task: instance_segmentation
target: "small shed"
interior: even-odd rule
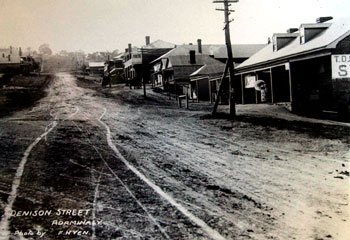
[[[206,64],[196,71],[190,75],[190,79],[191,83],[190,86],[192,98],[198,101],[208,101],[212,102],[216,99],[217,93],[218,88],[219,88],[218,84],[223,74],[226,65],[220,62],[218,62],[214,64]]]
[[[105,64],[105,62],[89,62],[88,65],[88,70],[90,74],[93,74],[103,76],[104,72]]]

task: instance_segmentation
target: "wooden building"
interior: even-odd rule
[[[219,62],[215,64],[204,65],[200,68],[194,72],[190,75],[190,87],[192,96],[192,99],[196,99],[198,101],[208,101],[212,102],[215,101],[218,89],[218,84],[220,81],[224,71],[225,67],[224,63]],[[225,88],[228,89],[228,84]]]
[[[124,68],[123,61],[124,57],[124,53],[121,53],[114,57],[113,56],[113,61],[108,62],[108,68],[107,66],[108,72],[108,74],[111,80],[111,83],[116,84],[125,82]]]
[[[349,114],[350,78],[350,19],[337,19],[333,20],[330,16],[317,19],[316,23],[301,24],[299,28],[293,28],[284,33],[273,34],[272,38],[268,45],[236,68],[235,84],[236,94],[236,102],[245,104],[250,103],[262,103],[261,92],[255,90],[254,86],[254,82],[261,80],[265,81],[266,91],[266,101],[273,103],[287,103],[292,111],[297,113],[306,114],[338,113],[340,117],[347,118]]]
[[[165,90],[174,91],[179,94],[184,94],[188,91],[190,98],[200,100],[213,100],[215,94],[218,87],[220,76],[224,70],[225,63],[227,59],[227,49],[226,45],[220,44],[208,44],[202,45],[202,39],[197,39],[197,45],[188,44],[178,46],[152,62],[154,71],[152,77],[153,86],[161,88]],[[234,44],[232,46],[234,54],[234,63],[237,65],[247,59],[266,45],[264,44]]]
[[[21,52],[20,48],[14,48],[11,46],[8,48],[0,48],[0,73],[16,73],[20,72],[21,64]]]
[[[185,94],[189,93],[191,98],[193,96],[193,92],[188,91],[190,87],[190,75],[205,65],[211,65],[220,64],[221,62],[208,55],[203,53],[199,47],[199,49],[194,45],[181,45],[168,52],[152,62],[153,67],[152,80],[153,87],[161,88],[166,91],[172,92],[176,94]]]
[[[152,73],[152,69],[150,66],[150,62],[174,48],[175,44],[170,43],[160,40],[155,41],[151,43],[150,41],[150,37],[146,35],[146,44],[140,48],[133,47],[130,43],[125,51],[124,58],[124,73],[127,84],[131,86],[139,86],[142,82],[146,83],[150,83],[150,77]]]
[[[87,72],[88,70],[89,74],[94,75],[98,75],[102,77],[104,74],[105,62],[89,62],[88,65]]]
[[[39,67],[39,63],[35,61],[33,57],[29,55],[29,53],[28,52],[26,56],[22,56],[22,52],[21,48],[14,48],[11,46],[8,48],[1,48],[0,51],[0,73],[15,74],[28,74],[33,71],[38,70]]]

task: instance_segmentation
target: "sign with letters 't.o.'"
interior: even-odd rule
[[[348,55],[332,55],[332,79],[340,79],[349,78],[350,80],[350,54],[346,54]]]

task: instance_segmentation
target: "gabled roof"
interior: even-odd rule
[[[191,74],[190,76],[193,77],[197,76],[206,75],[220,74],[224,72],[225,68],[225,64],[224,64],[220,62],[219,63],[213,64],[207,64],[203,66],[199,69]]]
[[[199,55],[198,50],[198,45],[191,45],[183,44],[185,45],[180,45],[175,48],[167,53],[158,58],[157,60],[164,58],[168,58],[170,56],[188,56],[190,50],[195,51],[196,51],[196,55]],[[214,51],[215,51],[224,45],[202,45],[202,54],[209,55],[214,55]]]
[[[132,46],[131,51],[132,53],[136,53],[140,52],[140,49],[138,47],[134,46]]]
[[[174,79],[178,80],[181,79],[183,80],[186,79],[188,80],[191,74],[206,65],[209,66],[218,65],[222,64],[221,62],[213,58],[208,55],[196,55],[196,62],[193,64],[190,63],[190,57],[188,56],[183,55],[180,55],[176,56],[169,56],[168,58],[171,64],[172,65],[170,69],[174,70]]]
[[[146,49],[159,48],[157,49],[168,48],[174,48],[176,45],[172,43],[167,42],[162,40],[157,40],[147,45],[142,46],[142,48]]]
[[[266,44],[234,44],[232,45],[233,57],[236,58],[248,58],[266,46]],[[217,49],[214,53],[214,57],[217,58],[227,58],[227,49],[226,45],[222,45],[221,47]]]
[[[322,32],[314,38],[303,44],[300,43],[300,36],[297,37],[287,45],[277,51],[273,51],[273,43],[269,44],[258,52],[245,61],[236,68],[238,70],[270,63],[271,62],[287,59],[298,56],[313,52],[322,50],[335,48],[338,42],[345,38],[346,36],[350,35],[350,19],[338,19],[340,20],[327,22],[328,27]],[[300,26],[304,27],[310,25],[315,26],[315,24],[303,24]],[[321,23],[322,27],[325,26],[325,23]]]
[[[191,73],[192,73],[202,66],[196,65],[185,65],[187,66],[182,66],[174,67],[174,80],[179,81],[181,81],[188,82],[190,78]]]
[[[200,65],[213,64],[217,64],[219,61],[213,58],[208,55],[196,55],[196,60],[194,64],[191,64],[190,61],[190,56],[188,55],[177,55],[175,56],[168,56],[169,61],[171,62],[172,66],[181,66]]]
[[[114,57],[113,58],[114,60],[121,59],[124,57],[125,53],[123,52],[121,53],[120,53]]]
[[[233,54],[234,58],[248,58],[255,53],[267,45],[265,44],[232,44]],[[226,45],[222,44],[202,44],[202,55],[210,55],[215,57],[213,58],[227,58],[227,50]],[[168,58],[170,56],[189,55],[189,51],[192,50],[196,51],[196,55],[201,55],[198,52],[198,45],[189,45],[186,44],[177,46],[172,50],[156,59],[152,63],[164,58]]]
[[[88,65],[89,63],[89,67],[104,67],[105,63],[103,62],[89,62]]]

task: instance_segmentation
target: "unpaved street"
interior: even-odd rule
[[[169,101],[166,96],[148,91],[148,99],[142,98],[142,90],[130,90],[123,85],[114,86],[110,89],[102,89],[96,84],[87,80],[79,80],[67,73],[58,73],[47,90],[47,95],[31,108],[16,112],[0,119],[0,239],[227,239],[349,239],[349,194],[350,124],[321,120],[315,120],[298,117],[277,106],[238,106],[238,120],[234,122],[208,117],[209,105],[192,103],[192,110],[178,109],[174,101]]]

